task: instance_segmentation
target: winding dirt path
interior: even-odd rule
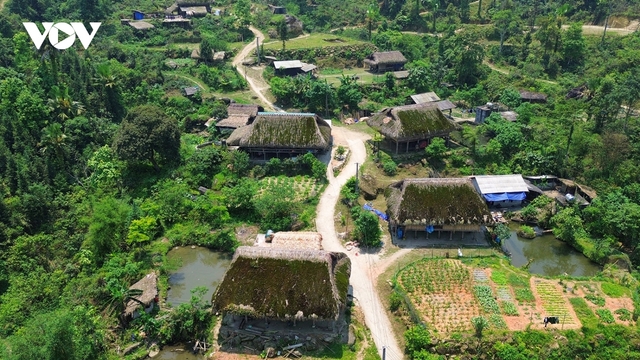
[[[350,282],[353,286],[354,296],[363,310],[366,324],[370,330],[379,353],[382,357],[382,348],[386,346],[386,358],[392,360],[400,360],[404,358],[403,352],[395,339],[390,321],[375,288],[375,279],[379,272],[375,265],[379,257],[377,254],[367,254],[361,253],[356,249],[350,252],[346,251],[337,237],[334,224],[335,206],[339,198],[340,190],[349,178],[355,175],[356,170],[355,163],[362,164],[366,159],[366,151],[364,143],[370,137],[365,134],[354,132],[342,127],[333,127],[333,133],[337,143],[346,142],[351,150],[352,154],[348,163],[339,176],[334,177],[332,171],[328,170],[327,175],[329,180],[329,184],[320,199],[317,209],[317,231],[323,235],[323,248],[328,251],[344,252],[348,255],[352,263],[352,270]],[[401,255],[394,254],[384,261],[387,265]]]
[[[265,109],[275,110],[273,103],[266,98],[262,92],[263,88],[259,87],[256,83],[257,81],[250,76],[248,76],[248,73],[242,63],[245,58],[256,48],[256,42],[252,41],[236,55],[232,63],[240,75],[246,78],[250,88],[262,103]],[[251,25],[249,28],[261,44],[265,38],[264,34]]]

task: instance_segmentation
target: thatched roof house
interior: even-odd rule
[[[458,129],[458,125],[446,118],[435,103],[424,103],[420,104],[408,105],[391,108],[385,108],[379,113],[367,119],[367,124],[380,132],[387,140],[395,143],[395,149],[397,154],[400,143],[406,144],[406,151],[417,149],[421,149],[427,146],[430,139],[436,137],[443,137],[448,138],[450,132]]]
[[[493,220],[486,204],[476,191],[469,178],[421,178],[417,179],[406,179],[393,184],[389,188],[389,195],[387,199],[387,212],[389,216],[389,223],[394,234],[398,228],[426,231],[426,227],[430,226],[437,231],[479,231],[482,225],[491,224]]]
[[[387,51],[385,52],[375,52],[371,54],[371,55],[364,59],[364,63],[368,65],[370,70],[374,72],[399,71],[403,69],[404,64],[408,61],[400,51]]]
[[[295,113],[259,112],[252,124],[236,129],[227,140],[227,145],[236,146],[250,153],[253,158],[266,160],[271,157],[289,157],[310,152],[324,152],[331,147],[332,142],[330,125],[314,113]]]
[[[243,104],[233,103],[228,106],[227,111],[228,117],[216,123],[215,127],[221,130],[233,130],[247,125],[251,123],[257,115],[259,111],[263,110],[263,108],[254,104]]]
[[[134,297],[137,301],[133,300],[129,300],[124,311],[125,317],[136,317],[135,313],[141,305],[148,309],[152,310],[158,296],[157,279],[155,272],[152,272],[134,284],[129,288],[130,290],[137,289],[143,292],[139,295]]]
[[[275,320],[309,319],[315,314],[318,320],[336,320],[345,306],[351,267],[350,259],[343,253],[335,253],[318,250],[291,250],[275,248],[241,246],[237,249],[229,269],[214,294],[212,300],[214,310]]]

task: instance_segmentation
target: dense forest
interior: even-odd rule
[[[224,14],[194,19],[192,29],[158,27],[142,33],[119,23],[135,9],[159,14],[172,3],[39,0],[0,0],[0,273],[0,357],[11,359],[85,359],[118,358],[115,350],[141,328],[164,344],[192,339],[208,331],[212,320],[200,293],[164,317],[144,316],[125,326],[120,313],[133,294],[128,287],[154,268],[166,277],[172,266],[164,257],[172,246],[196,244],[228,252],[238,246],[234,228],[242,223],[275,230],[311,229],[319,191],[325,182],[325,167],[311,155],[252,167],[246,154],[216,145],[221,135],[204,127],[206,119],[226,117],[225,96],[247,89],[246,82],[229,63],[190,60],[191,50],[238,52],[234,44],[252,40],[249,24],[265,31],[276,29],[282,18],[270,13],[265,3],[245,0],[217,2]],[[490,173],[557,174],[595,187],[599,196],[587,209],[569,208],[552,217],[538,210],[532,212],[553,227],[557,237],[583,250],[589,257],[604,263],[611,257],[629,257],[634,271],[640,264],[640,119],[636,110],[640,96],[640,32],[623,35],[605,30],[609,23],[640,15],[640,1],[477,1],[460,0],[400,1],[276,1],[270,4],[281,5],[302,21],[306,32],[325,32],[336,28],[335,35],[371,43],[381,50],[401,50],[408,59],[409,78],[399,83],[389,75],[372,84],[362,84],[346,74],[336,86],[312,78],[282,78],[265,73],[280,106],[337,115],[401,104],[409,94],[431,91],[471,108],[493,100],[518,111],[518,122],[507,122],[493,115],[482,127],[465,126],[458,139],[466,148],[450,152],[433,146],[427,154],[431,164],[441,172],[456,175]],[[47,43],[37,51],[20,23],[75,20],[104,22],[87,51],[78,44],[62,52]],[[547,104],[520,103],[519,88],[548,94]],[[361,65],[365,52],[326,61],[335,71],[350,62]],[[209,93],[182,97],[181,90],[195,81],[205,83]],[[596,36],[581,30],[584,23],[602,24],[605,31]],[[291,181],[315,186],[300,197]],[[514,350],[506,345],[493,349],[500,356]],[[327,60],[307,51],[306,61]],[[567,96],[575,88],[582,88],[579,98]],[[215,145],[196,149],[196,145],[211,141]],[[393,160],[387,158],[390,173],[396,168]]]

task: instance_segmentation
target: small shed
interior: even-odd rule
[[[490,103],[485,104],[487,105],[480,106],[475,109],[476,114],[475,117],[475,123],[480,124],[484,123],[485,119],[490,116],[493,111],[497,111],[498,108],[496,104]]]
[[[294,76],[302,74],[313,74],[317,68],[315,65],[311,64],[304,63],[299,60],[288,60],[286,61],[274,61],[273,65],[278,75],[290,76]]]
[[[132,297],[127,303],[124,312],[124,317],[128,319],[134,319],[141,315],[138,313],[139,307],[144,307],[144,311],[148,313],[153,310],[158,301],[157,275],[153,272],[152,272],[134,284],[128,289],[133,290],[137,290],[141,293]]]
[[[186,28],[190,26],[191,24],[191,20],[186,18],[184,18],[181,16],[168,15],[163,20],[162,24],[167,27],[172,26],[176,26]]]
[[[526,198],[529,189],[521,174],[513,174],[511,175],[480,175],[471,177],[474,185],[479,193],[480,193],[490,206],[502,207],[519,206]]]
[[[388,51],[386,52],[374,52],[363,61],[369,66],[370,71],[375,72],[400,71],[408,61],[400,51]]]
[[[133,13],[133,20],[140,20],[144,19],[145,15],[143,12],[136,10],[134,10]]]
[[[546,103],[547,101],[547,95],[546,95],[542,93],[530,92],[531,91],[520,90],[519,93],[520,93],[520,97],[523,102],[538,103]]]
[[[400,80],[408,78],[409,74],[409,71],[404,71],[405,70],[401,71],[397,71],[393,72],[394,77],[399,80]]]
[[[145,21],[130,21],[128,24],[135,29],[138,30],[142,31],[147,30],[154,28],[154,25],[151,24]]]
[[[183,88],[183,92],[185,96],[189,97],[194,95],[199,91],[199,87],[198,86],[195,86],[191,87],[187,87]]]
[[[282,6],[268,5],[269,8],[273,14],[285,14],[287,13],[286,8]]]
[[[432,102],[436,102],[441,100],[435,92],[425,92],[427,93],[415,94],[410,96],[411,103],[416,104],[428,103]]]
[[[179,6],[179,14],[184,17],[203,17],[207,15],[208,11],[206,6]]]
[[[436,104],[439,109],[439,110],[443,112],[448,110],[449,111],[449,115],[450,117],[452,113],[452,109],[456,108],[455,104],[448,100],[440,100],[442,101],[437,101]]]

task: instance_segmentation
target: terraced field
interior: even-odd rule
[[[554,316],[558,317],[565,328],[573,328],[580,327],[581,325],[573,309],[568,300],[560,289],[558,284],[551,281],[536,278],[532,278],[533,286],[535,289],[534,295],[541,300],[542,307],[545,313],[544,316]]]

